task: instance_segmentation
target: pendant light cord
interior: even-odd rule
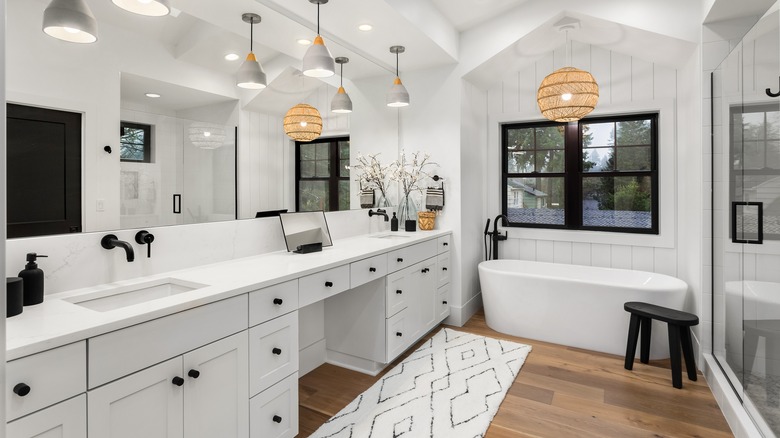
[[[251,19],[250,26],[250,52],[253,52],[253,33],[254,19]]]
[[[320,35],[320,5],[318,2],[317,7],[317,35]]]
[[[399,77],[399,55],[396,51],[396,76]]]
[[[343,63],[341,63],[340,66],[340,85],[343,89]]]

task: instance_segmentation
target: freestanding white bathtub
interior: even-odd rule
[[[640,271],[517,260],[493,260],[480,263],[478,268],[487,325],[494,330],[515,336],[619,355],[625,354],[630,315],[622,308],[626,301],[640,301],[682,310],[688,285],[683,281],[666,275]],[[653,321],[650,359],[669,358],[668,335],[665,324]]]

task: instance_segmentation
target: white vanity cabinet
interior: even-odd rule
[[[8,423],[6,429],[6,438],[87,438],[86,409],[86,394],[81,395]]]

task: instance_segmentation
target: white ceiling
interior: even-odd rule
[[[526,0],[431,0],[439,10],[450,22],[458,31],[464,31],[498,16],[509,10],[514,8],[526,2]]]
[[[236,101],[235,99],[173,84],[123,72],[120,79],[121,99],[123,103],[127,103],[131,106],[160,109],[164,115],[179,111]],[[149,98],[144,95],[150,92],[161,94],[160,98]]]
[[[711,23],[739,18],[758,16],[763,15],[777,0],[716,0],[705,18],[705,23]]]

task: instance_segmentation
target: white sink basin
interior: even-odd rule
[[[207,285],[185,281],[173,278],[163,278],[141,283],[117,287],[67,298],[62,300],[96,311],[103,312],[114,310],[171,296],[208,286]]]
[[[369,237],[376,238],[397,239],[404,239],[412,237],[408,235],[391,233],[392,234],[388,234],[374,235]]]

